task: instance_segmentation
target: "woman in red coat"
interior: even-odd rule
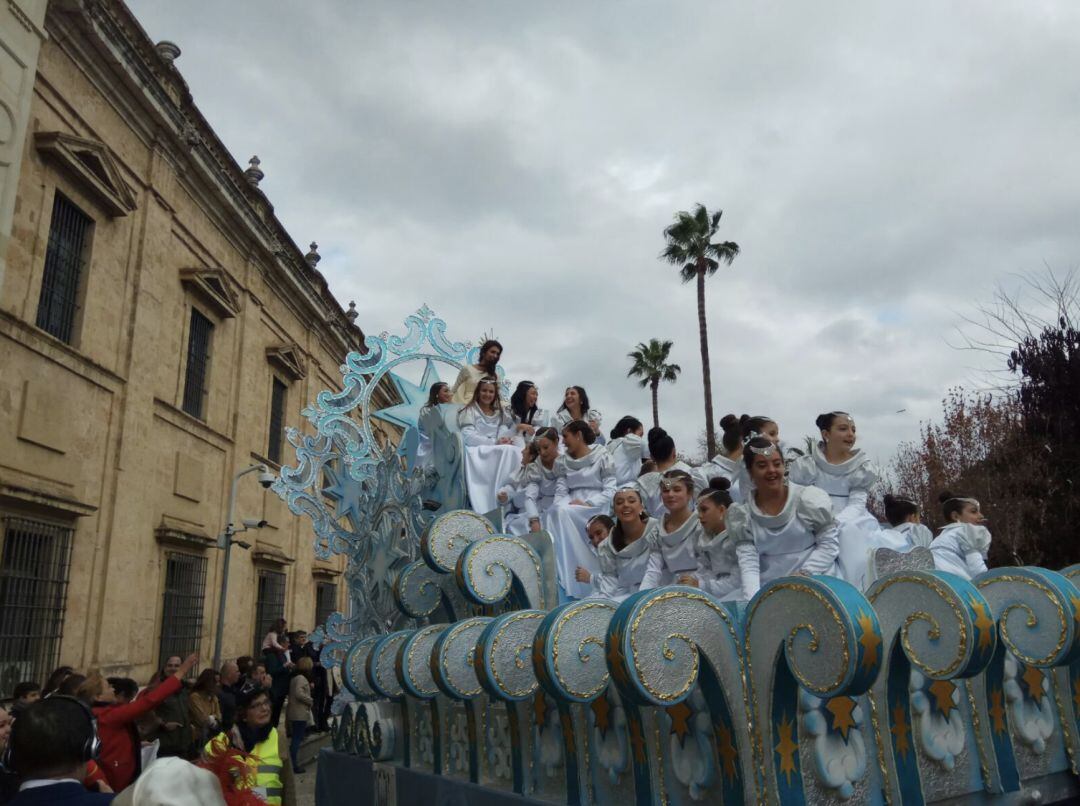
[[[197,661],[197,655],[191,654],[181,665],[176,673],[166,678],[151,691],[126,704],[117,703],[114,691],[105,679],[97,674],[92,674],[80,688],[80,698],[92,703],[92,711],[96,719],[101,748],[97,761],[113,790],[119,792],[131,784],[139,772],[141,759],[141,745],[135,723],[137,719],[155,708],[181,688],[183,679]]]

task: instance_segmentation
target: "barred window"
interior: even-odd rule
[[[59,192],[55,193],[43,276],[36,317],[36,326],[67,343],[72,343],[74,325],[78,307],[80,286],[85,260],[86,238],[93,221],[69,200]]]
[[[203,622],[207,561],[205,557],[169,551],[166,555],[166,576],[163,600],[163,614],[160,644],[160,669],[168,658],[175,655],[184,658],[200,651]]]
[[[267,457],[273,462],[280,465],[284,431],[284,416],[288,387],[279,379],[274,376],[272,384],[272,394],[269,427]]]
[[[261,651],[262,641],[273,624],[277,619],[284,617],[285,603],[286,574],[269,570],[259,570],[258,575],[256,617],[255,656],[260,655]]]
[[[65,610],[73,532],[71,528],[18,517],[5,517],[0,520],[3,536],[0,546],[0,697],[10,697],[16,683],[25,680],[42,682],[58,662]]]
[[[325,625],[327,619],[337,608],[337,583],[320,581],[316,583],[316,600],[315,623],[312,627],[317,627]]]
[[[197,309],[193,307],[191,312],[183,402],[182,409],[198,419],[204,419],[205,400],[207,395],[206,383],[209,365],[213,323]]]

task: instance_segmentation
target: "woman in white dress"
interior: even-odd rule
[[[529,532],[529,518],[525,504],[529,473],[529,469],[538,457],[538,448],[533,442],[529,442],[521,450],[521,463],[509,480],[497,493],[496,497],[499,504],[503,509],[503,533],[519,535]]]
[[[721,452],[695,470],[697,486],[701,489],[707,488],[713,478],[725,478],[730,484],[730,496],[735,501],[741,500],[739,493],[739,479],[743,475],[744,467],[742,463],[743,435],[742,423],[739,417],[730,413],[721,418],[719,423],[722,430]]]
[[[539,389],[533,382],[526,380],[518,383],[516,388],[510,399],[510,410],[515,422],[518,434],[527,441],[532,439],[538,429],[550,425],[551,417],[550,413],[538,406]]]
[[[934,539],[930,546],[937,570],[949,572],[969,580],[987,570],[986,562],[991,541],[990,533],[984,524],[985,518],[976,499],[945,491],[939,496],[947,524]]]
[[[697,587],[723,601],[733,601],[742,598],[743,591],[735,544],[727,528],[727,513],[733,503],[729,479],[722,477],[715,477],[710,480],[709,485],[697,498],[697,516],[702,526],[696,551],[698,564],[695,572],[682,575],[677,581],[681,584]]]
[[[610,439],[605,446],[613,458],[618,486],[622,487],[633,483],[640,475],[643,461],[649,457],[647,444],[644,439],[644,426],[637,418],[627,415],[620,419],[610,433]]]
[[[498,508],[497,492],[508,482],[520,463],[520,452],[523,442],[517,437],[513,419],[503,407],[497,392],[497,382],[491,379],[482,379],[474,389],[472,402],[460,410],[457,419],[465,449],[465,469],[466,487],[472,508],[481,515]]]
[[[828,492],[839,529],[840,550],[839,559],[840,574],[845,580],[863,590],[867,583],[867,564],[870,551],[882,545],[880,524],[867,508],[868,494],[881,475],[867,455],[855,447],[856,427],[853,418],[847,413],[838,411],[819,415],[815,421],[821,435],[821,441],[813,446],[809,455],[800,457],[790,464],[789,475],[791,482],[802,485],[812,485]]]
[[[529,465],[526,476],[524,507],[528,522],[528,531],[539,532],[542,528],[542,519],[554,502],[557,489],[557,471],[556,462],[559,456],[560,436],[552,427],[544,427],[537,430],[533,443],[537,447],[538,458]]]
[[[561,432],[563,428],[571,422],[578,420],[585,421],[590,425],[595,433],[599,431],[602,417],[599,411],[591,408],[586,390],[580,386],[570,386],[565,390],[563,403],[556,412],[552,425]]]
[[[654,470],[643,474],[636,480],[643,493],[643,502],[647,512],[652,516],[658,518],[667,513],[662,500],[661,481],[663,474],[670,470],[680,470],[692,475],[693,469],[686,463],[678,459],[674,440],[663,428],[655,427],[649,430],[647,439],[648,451],[656,466]]]
[[[589,519],[586,526],[586,533],[590,543],[594,550],[598,551],[600,546],[609,536],[616,523],[611,516],[604,514],[598,514]],[[590,584],[594,592],[589,596],[597,594],[593,578],[594,574],[580,565],[575,572],[576,581]]]
[[[744,463],[748,470],[748,489],[744,490],[744,501],[728,509],[726,524],[735,545],[741,575],[744,598],[749,601],[766,582],[787,575],[836,574],[836,560],[839,550],[838,530],[828,495],[816,487],[787,483],[782,450],[766,437],[753,437],[744,448]]]
[[[696,548],[702,537],[703,530],[700,520],[695,516],[692,508],[694,484],[690,473],[680,469],[671,469],[664,473],[660,482],[661,495],[666,513],[658,518],[659,528],[652,535],[649,563],[640,587],[644,590],[673,584],[678,577],[696,570],[698,565]]]
[[[544,517],[545,528],[553,537],[558,583],[568,599],[579,599],[590,594],[591,587],[574,579],[577,566],[583,566],[591,573],[598,569],[596,554],[586,537],[585,526],[592,516],[609,512],[616,487],[614,467],[611,457],[603,447],[595,444],[595,434],[587,423],[577,419],[563,428],[562,437],[567,452],[556,461],[556,490],[555,501]]]
[[[640,492],[635,486],[619,488],[614,497],[613,506],[616,522],[608,538],[601,543],[597,549],[599,570],[591,573],[591,581],[594,591],[593,596],[605,598],[620,602],[638,591],[648,565],[650,553],[649,548],[658,525],[644,510]]]
[[[444,382],[437,382],[429,388],[429,396],[425,405],[421,408],[417,422],[418,443],[416,458],[416,466],[422,468],[430,467],[433,461],[432,454],[432,444],[430,436],[426,432],[424,426],[424,415],[431,409],[443,403],[450,403],[452,399],[452,393],[448,384]]]

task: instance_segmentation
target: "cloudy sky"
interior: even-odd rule
[[[970,379],[978,358],[949,347],[958,319],[1015,273],[1080,263],[1080,5],[1071,2],[866,4],[860,3],[596,2],[233,2],[128,0],[152,38],[174,40],[184,51],[177,63],[202,110],[241,165],[258,153],[267,176],[261,185],[298,244],[319,241],[323,270],[340,301],[355,300],[366,332],[397,331],[404,316],[427,301],[462,340],[492,328],[506,346],[504,364],[511,378],[538,381],[544,406],[556,407],[566,384],[584,385],[609,426],[624,412],[648,419],[648,395],[625,378],[627,350],[652,337],[671,339],[684,375],[661,391],[661,418],[683,450],[693,451],[704,422],[694,289],[657,258],[673,212],[700,203],[725,210],[719,237],[740,243],[742,254],[707,284],[715,412],[768,413],[790,441],[812,432],[816,413],[841,407],[855,414],[864,446],[882,462],[938,408],[947,387]]]

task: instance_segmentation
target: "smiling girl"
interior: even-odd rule
[[[652,538],[658,527],[657,521],[650,519],[643,507],[640,491],[634,486],[622,487],[616,492],[613,502],[615,524],[609,535],[597,548],[599,570],[591,574],[591,581],[594,591],[593,595],[620,602],[639,590],[649,563]]]
[[[673,583],[678,576],[696,570],[698,564],[695,549],[701,537],[702,527],[700,520],[694,516],[691,506],[693,499],[694,484],[690,474],[679,468],[663,473],[660,483],[661,496],[666,512],[659,520],[659,528],[652,534],[648,567],[641,584],[641,589],[649,589]]]
[[[503,407],[498,395],[496,380],[484,378],[475,386],[471,403],[459,410],[458,421],[465,450],[465,471],[467,489],[472,508],[479,513],[486,513],[499,507],[496,494],[511,478],[520,465],[522,441],[518,438],[513,419]]]
[[[837,529],[828,495],[819,489],[786,482],[782,450],[767,437],[753,437],[744,448],[744,464],[747,469],[749,486],[743,503],[733,505],[727,512],[726,525],[735,544],[742,579],[743,595],[748,600],[767,582],[788,574],[835,574],[839,547]]]
[[[743,593],[735,544],[727,528],[727,513],[733,502],[729,489],[730,483],[726,478],[716,477],[710,480],[709,485],[698,497],[696,512],[702,527],[696,548],[698,563],[695,572],[681,575],[677,583],[701,588],[722,601],[738,599]]]
[[[554,502],[557,489],[557,478],[556,461],[559,455],[559,434],[554,428],[546,427],[538,430],[533,443],[536,447],[538,456],[535,462],[529,465],[526,475],[524,510],[528,519],[528,528],[530,532],[541,532],[542,519]]]

